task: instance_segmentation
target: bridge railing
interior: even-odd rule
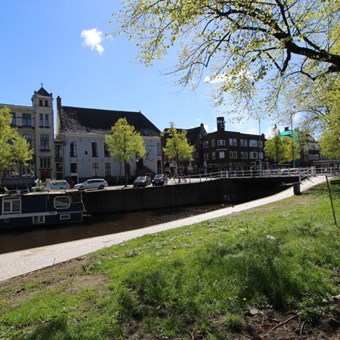
[[[175,176],[170,179],[170,181],[177,181],[180,183],[191,183],[192,181],[197,182],[213,180],[220,178],[244,178],[267,177],[294,177],[299,176],[299,180],[306,178],[315,176],[318,174],[315,167],[308,167],[304,168],[295,168],[275,169],[239,170],[235,170],[231,171],[223,170],[216,172],[211,172],[203,174],[192,175],[192,174],[187,175]]]

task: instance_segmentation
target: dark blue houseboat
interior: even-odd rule
[[[49,225],[69,223],[80,222],[83,220],[83,210],[82,193],[77,191],[52,191],[48,192],[10,193],[0,194],[0,229],[5,228],[14,228],[38,225]]]

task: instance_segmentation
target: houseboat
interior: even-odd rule
[[[82,222],[84,210],[82,199],[82,193],[74,190],[64,191],[35,192],[21,193],[20,192],[0,194],[0,229],[6,229],[42,225],[52,225],[69,223]]]

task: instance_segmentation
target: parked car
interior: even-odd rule
[[[46,184],[42,183],[41,180],[36,180],[35,183],[37,184],[30,189],[34,192],[50,191],[57,190],[71,189],[70,188],[70,184],[65,180],[53,180],[50,182]]]
[[[47,184],[46,186],[46,190],[57,190],[66,189],[70,189],[70,184],[65,180],[54,180]]]
[[[133,185],[133,187],[145,187],[151,184],[151,180],[149,176],[139,176],[134,180]]]
[[[153,179],[152,182],[153,185],[164,185],[166,182],[166,176],[163,174],[156,174]]]
[[[94,179],[89,179],[82,183],[79,183],[74,186],[74,188],[79,190],[92,189],[103,189],[108,186],[108,184],[106,180],[98,178]]]

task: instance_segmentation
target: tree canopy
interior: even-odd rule
[[[300,150],[299,143],[291,136],[280,136],[280,130],[274,129],[272,138],[266,140],[264,149],[266,157],[268,157],[276,163],[279,164],[294,162],[300,158]]]
[[[28,143],[25,138],[21,137],[16,129],[11,127],[12,117],[8,108],[5,107],[0,109],[0,169],[0,173],[5,170],[9,169],[13,164],[19,163],[25,165],[32,159],[33,151]]]
[[[164,146],[163,150],[165,155],[172,159],[176,161],[178,168],[180,160],[184,160],[183,159],[191,161],[193,156],[193,153],[195,149],[193,145],[190,145],[187,139],[187,130],[182,130],[178,131],[174,126],[172,123],[167,132],[165,148]]]
[[[290,78],[307,77],[314,80],[322,76],[340,72],[340,53],[334,48],[339,41],[339,0],[258,0],[254,1],[244,0],[124,0],[122,12],[114,15],[112,22],[117,24],[115,32],[125,32],[139,46],[139,60],[150,66],[155,59],[160,59],[167,54],[170,48],[175,46],[179,51],[178,62],[173,71],[180,73],[179,81],[183,86],[206,75],[211,82],[220,81],[218,100],[219,104],[223,99],[223,93],[227,91],[249,98],[255,95],[255,84],[259,85],[259,89],[267,91],[269,104],[277,97],[277,93]],[[261,100],[262,106],[267,100]]]
[[[105,144],[112,157],[117,160],[124,163],[125,184],[127,185],[128,167],[133,159],[138,160],[144,157],[146,152],[143,139],[141,135],[137,132],[135,130],[134,126],[129,125],[126,118],[119,118],[116,123],[111,129],[111,134],[105,136]]]

